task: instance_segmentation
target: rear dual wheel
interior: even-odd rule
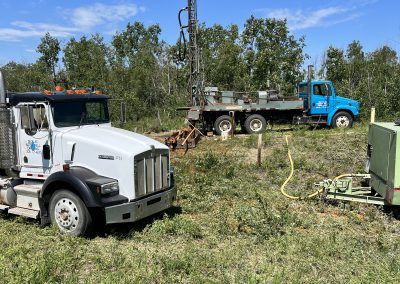
[[[253,114],[248,117],[244,122],[244,130],[249,134],[256,134],[264,132],[267,127],[270,127],[270,125],[262,115],[257,114]],[[214,127],[216,135],[220,135],[224,132],[228,132],[232,131],[232,117],[231,117],[227,115],[222,115],[215,120]]]
[[[246,119],[244,123],[244,127],[247,133],[250,134],[258,134],[264,132],[267,127],[267,123],[266,119],[262,116],[258,114],[255,114],[251,115]]]
[[[232,117],[231,117],[227,115],[222,115],[215,120],[214,126],[215,132],[217,135],[221,135],[224,132],[229,132],[231,131],[233,127],[232,122]]]

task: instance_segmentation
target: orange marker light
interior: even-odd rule
[[[63,91],[63,90],[62,86],[56,86],[55,89],[58,93],[59,92]]]
[[[44,94],[48,95],[52,95],[52,92],[49,90],[44,90]]]

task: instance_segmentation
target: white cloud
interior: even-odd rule
[[[296,10],[284,9],[269,9],[257,10],[265,13],[265,16],[269,18],[286,19],[289,29],[293,30],[297,30],[323,26],[328,26],[344,22],[349,21],[362,15],[361,13],[352,13],[355,8],[351,8],[341,7],[336,6],[334,7],[329,7],[316,10],[305,11],[301,9]]]
[[[35,37],[42,37],[48,31],[52,36],[59,37],[65,37],[72,36],[74,31],[75,32],[79,30],[75,28],[65,27],[57,25],[45,24],[41,23],[35,24],[30,23],[21,21],[11,22],[11,28],[0,28],[0,41],[19,41],[24,38]]]
[[[144,11],[144,7],[139,7],[135,4],[106,5],[101,3],[97,3],[90,6],[80,7],[72,10],[70,14],[72,17],[72,21],[75,26],[86,30],[91,28],[102,24],[106,22],[114,22],[123,21],[138,14],[140,12]]]
[[[36,37],[42,37],[48,31],[53,37],[69,37],[81,32],[87,32],[91,30],[95,27],[107,24],[116,24],[121,21],[125,21],[141,12],[145,12],[145,8],[132,3],[130,4],[108,5],[98,3],[92,4],[94,5],[79,7],[68,11],[68,19],[72,24],[67,26],[45,23],[34,23],[23,21],[15,21],[10,23],[10,27],[0,27],[0,41],[19,41],[25,38]]]
[[[34,37],[42,37],[48,31],[52,36],[59,37],[67,37],[73,35],[72,30],[68,28],[64,30],[58,26],[54,26],[54,30],[50,24],[45,28],[40,27],[39,23],[39,27],[25,28],[20,27],[12,28],[0,28],[0,41],[19,41],[25,38]]]

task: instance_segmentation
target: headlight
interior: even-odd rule
[[[117,192],[119,191],[119,186],[118,182],[114,182],[110,183],[101,185],[101,194],[107,194]]]

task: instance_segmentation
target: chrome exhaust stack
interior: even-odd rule
[[[6,90],[4,76],[0,70],[0,168],[6,172],[6,175],[10,177],[15,175],[13,169],[17,163],[16,157],[16,144],[14,124],[13,114],[11,109],[7,107],[7,94]]]

